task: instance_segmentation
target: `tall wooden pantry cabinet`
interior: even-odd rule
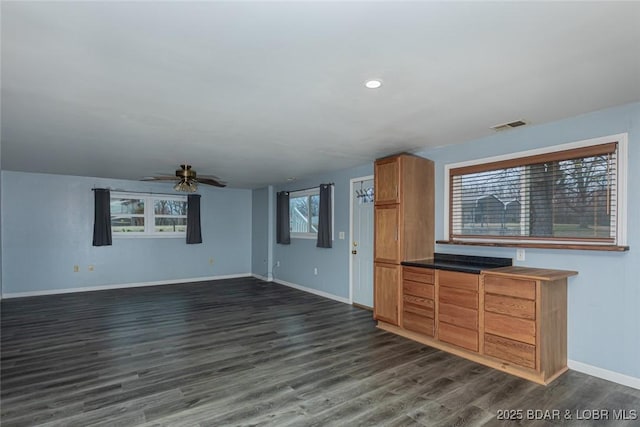
[[[395,325],[401,324],[400,300],[401,296],[401,262],[434,257],[434,165],[431,160],[408,154],[400,154],[376,160],[374,168],[375,182],[374,280],[374,318]]]

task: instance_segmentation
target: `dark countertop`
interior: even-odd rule
[[[433,258],[407,261],[403,261],[401,264],[407,266],[411,266],[425,268],[429,268],[453,271],[477,274],[484,270],[503,267],[512,266],[512,258],[488,257],[435,253]]]

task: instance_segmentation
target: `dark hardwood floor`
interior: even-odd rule
[[[1,399],[1,423],[3,427],[32,425],[89,426],[169,425],[174,426],[275,425],[395,426],[532,425],[538,426],[566,424],[565,410],[573,416],[572,425],[638,425],[638,421],[614,421],[612,410],[640,411],[640,391],[571,371],[546,388],[376,329],[370,312],[272,283],[250,278],[222,281],[2,300]],[[496,416],[506,409],[522,410],[525,419],[527,410],[560,410],[560,420],[501,421]],[[609,409],[609,421],[574,420],[577,412]],[[508,415],[519,419],[518,411]]]

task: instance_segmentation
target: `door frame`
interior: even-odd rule
[[[347,253],[349,257],[349,303],[353,305],[353,258],[351,254],[354,230],[353,227],[353,217],[354,213],[353,204],[353,200],[354,184],[357,182],[369,180],[374,180],[374,175],[366,175],[368,176],[358,177],[350,179],[349,194],[349,240],[347,246]],[[375,186],[374,190],[375,193]]]

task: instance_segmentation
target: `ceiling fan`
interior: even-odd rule
[[[179,169],[175,171],[175,176],[165,175],[144,178],[143,181],[177,181],[173,188],[177,191],[190,192],[196,192],[198,184],[204,184],[219,187],[225,187],[227,183],[214,176],[203,176],[197,177],[196,171],[192,169],[192,166],[187,164],[181,164]]]

